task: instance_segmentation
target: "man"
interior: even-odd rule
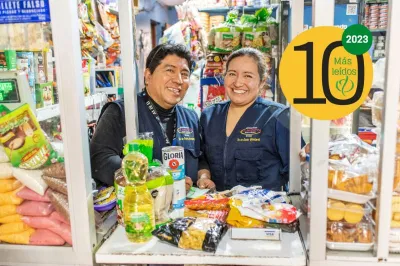
[[[200,153],[200,146],[199,123],[196,113],[177,104],[184,98],[189,86],[191,60],[190,53],[184,45],[161,44],[154,48],[150,53],[146,61],[146,69],[144,74],[145,90],[137,95],[137,102],[139,125],[139,132],[153,132],[154,145],[153,150],[153,158],[162,161],[161,148],[172,145],[185,147],[186,190],[190,189],[193,180],[197,180],[198,160]],[[116,101],[105,105],[100,116],[96,130],[90,145],[92,171],[93,179],[111,186],[114,182],[114,172],[121,167],[122,158],[123,140],[126,136],[124,102]],[[127,121],[133,124],[134,121]]]

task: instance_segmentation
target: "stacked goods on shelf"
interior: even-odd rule
[[[61,164],[51,164],[64,159],[59,157],[45,137],[29,106],[25,104],[0,118],[0,140],[2,145],[0,151],[0,242],[31,245],[63,245],[67,242],[72,245],[70,227],[66,219],[62,219],[60,215],[64,215],[69,212],[68,207],[63,211],[52,198],[50,187],[54,188],[54,184],[41,175],[62,176],[65,180],[65,172]],[[65,192],[64,187],[61,191]],[[56,189],[60,190],[57,185]]]
[[[382,4],[374,3],[366,3],[365,8],[365,10],[364,25],[370,29],[370,30],[385,29],[387,28],[388,8],[388,3],[380,3]]]
[[[206,33],[204,29],[204,25],[207,26],[207,24],[203,24],[205,18],[204,15],[200,15],[197,9],[185,2],[183,5],[174,6],[176,10],[177,16],[179,21],[166,30],[164,32],[163,36],[159,42],[163,43],[184,44],[191,52],[191,56],[194,62],[198,64],[198,61],[204,58],[206,53],[207,41]],[[195,66],[189,66],[195,69],[199,66],[198,65]]]
[[[97,58],[100,53],[104,51],[106,58],[105,64],[108,66],[117,64],[119,59],[120,51],[120,39],[118,20],[115,14],[111,13],[107,5],[105,5],[99,1],[88,0],[82,1],[78,4],[79,14],[81,45],[82,57],[89,58]],[[97,12],[98,9],[99,15]]]
[[[206,32],[209,32],[210,28],[210,15],[208,13],[204,12],[199,12],[200,19],[202,27]]]
[[[9,38],[1,38],[0,45],[0,50],[4,50],[11,47],[15,50],[26,51],[33,51],[42,50],[48,46],[48,44],[44,35],[44,28],[46,27],[46,23],[31,23],[27,24],[19,23],[17,24],[0,24],[0,30],[1,36],[6,36]]]
[[[370,53],[374,60],[385,57],[386,38],[385,36],[373,36],[373,44],[371,47]]]
[[[373,246],[374,232],[374,222],[371,216],[372,210],[368,202],[375,197],[378,164],[379,158],[377,149],[365,143],[355,135],[339,136],[333,141],[329,143],[328,195],[327,224],[327,248],[337,250],[362,251],[370,250]]]

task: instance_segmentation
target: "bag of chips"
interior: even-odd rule
[[[44,135],[36,118],[28,104],[25,104],[0,118],[0,141],[3,145],[6,153],[10,160],[11,164],[15,167],[26,169],[37,169],[45,165],[49,165],[51,162],[51,158],[56,158],[57,154],[53,150],[50,144]]]
[[[171,222],[161,226],[157,229],[153,231],[153,235],[160,239],[160,240],[168,242],[183,249],[189,249],[200,250],[208,252],[215,252],[220,241],[227,227],[226,224],[214,219],[186,217],[184,218],[178,218]]]

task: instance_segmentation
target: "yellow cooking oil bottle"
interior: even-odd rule
[[[154,207],[153,199],[146,185],[146,179],[148,171],[148,160],[146,156],[139,152],[139,144],[133,143],[129,145],[129,153],[124,158],[122,162],[122,170],[127,182],[125,189],[125,195],[123,207],[123,213],[124,217],[125,229],[128,238],[131,242],[140,243],[149,241],[152,237],[152,232],[155,228]]]

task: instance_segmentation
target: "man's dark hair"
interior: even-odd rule
[[[182,58],[187,60],[188,66],[190,71],[192,63],[190,51],[187,48],[187,47],[181,44],[161,44],[152,49],[152,50],[149,54],[146,61],[146,66],[150,71],[150,73],[153,73],[157,67],[161,64],[161,62],[166,56],[171,55],[175,55]]]
[[[266,74],[267,68],[265,61],[265,56],[260,51],[253,48],[248,47],[246,48],[242,48],[232,53],[228,58],[226,64],[226,71],[228,71],[230,62],[234,59],[240,57],[247,56],[252,58],[256,63],[258,68],[258,72],[260,77],[260,81],[262,81]]]

